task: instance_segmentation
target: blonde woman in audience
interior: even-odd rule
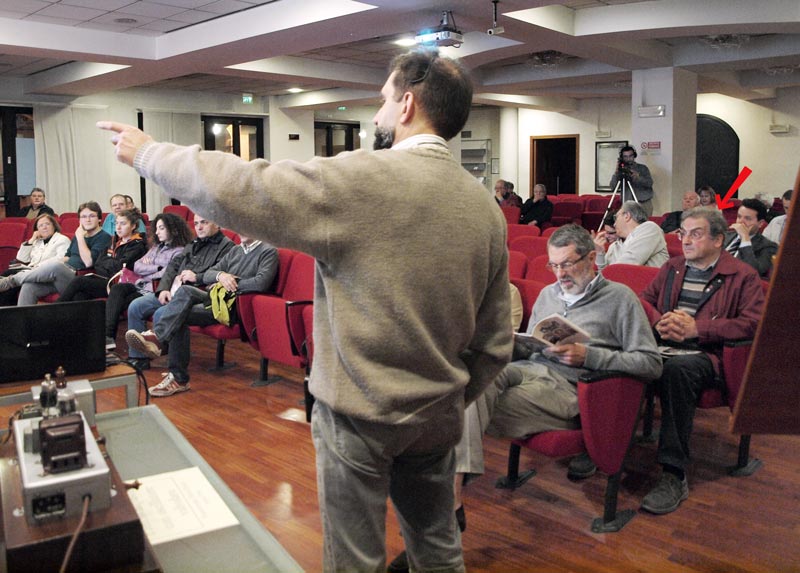
[[[101,229],[102,210],[98,203],[91,201],[78,206],[80,225],[76,230],[69,247],[62,259],[48,259],[32,269],[4,279],[11,284],[0,283],[0,292],[21,285],[18,301],[18,305],[28,305],[37,304],[39,298],[55,293],[62,293],[77,272],[93,267],[99,256],[107,250],[112,237]]]
[[[44,261],[53,258],[63,258],[70,244],[70,238],[60,233],[61,229],[57,219],[52,214],[43,214],[38,216],[34,224],[34,230],[30,238],[22,243],[17,253],[15,261],[8,270],[4,272],[0,281],[0,291],[4,290],[6,283],[5,278],[34,268]],[[0,293],[0,306],[16,305],[20,287],[12,286],[11,288]]]
[[[697,192],[700,198],[699,206],[712,208],[717,209],[716,197],[716,193],[714,189],[707,185],[699,188]]]

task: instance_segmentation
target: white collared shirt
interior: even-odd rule
[[[391,149],[396,150],[410,149],[411,148],[425,145],[428,146],[441,146],[448,149],[446,141],[440,136],[432,134],[417,134],[394,144]]]

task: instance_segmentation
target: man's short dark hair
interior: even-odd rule
[[[503,182],[505,191],[509,192],[513,192],[514,188],[514,184],[510,181],[504,180]]]
[[[547,244],[557,248],[566,247],[570,245],[574,245],[577,254],[581,257],[586,255],[595,248],[593,240],[589,232],[582,227],[574,224],[569,224],[559,227],[549,238]]]
[[[793,190],[792,189],[788,189],[790,190],[785,191],[782,197],[783,200],[787,200],[791,201],[792,197]]]
[[[99,219],[102,221],[102,209],[98,203],[94,201],[90,201],[80,204],[77,210],[78,215],[80,215],[80,212],[85,209],[89,209],[97,214]]]
[[[698,206],[687,210],[682,213],[681,224],[688,218],[701,218],[707,220],[709,224],[709,232],[712,238],[719,236],[724,236],[728,228],[728,224],[721,212],[713,208]]]
[[[767,208],[762,201],[752,198],[749,198],[742,200],[741,206],[748,208],[757,212],[757,220],[765,220],[767,216]]]
[[[423,49],[412,51],[395,57],[390,66],[390,73],[395,73],[394,86],[398,96],[406,92],[412,92],[437,135],[448,141],[461,131],[469,116],[472,100],[473,87],[469,73],[458,61],[439,55],[437,50]]]

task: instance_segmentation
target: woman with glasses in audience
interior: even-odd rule
[[[101,229],[102,210],[97,202],[91,201],[80,205],[78,212],[80,223],[64,256],[59,259],[48,259],[29,271],[21,272],[0,282],[0,293],[17,286],[21,287],[17,305],[28,305],[37,304],[39,298],[55,293],[62,293],[78,272],[93,267],[99,256],[107,250],[111,242],[111,236]]]
[[[6,284],[5,278],[23,272],[33,269],[43,262],[49,259],[62,260],[70,244],[70,238],[60,233],[61,228],[55,216],[51,214],[42,214],[37,217],[34,223],[34,229],[31,237],[21,244],[15,259],[10,266],[2,275],[0,279],[0,284]],[[0,293],[0,306],[16,305],[20,287],[14,286]]]
[[[106,304],[106,333],[107,343],[113,342],[116,336],[121,315],[133,300],[154,291],[154,281],[160,279],[173,257],[182,252],[183,248],[193,240],[192,232],[183,218],[170,213],[160,213],[151,223],[151,238],[152,246],[146,254],[134,263],[132,273],[122,273],[119,282],[110,287]]]
[[[75,276],[61,293],[59,302],[66,302],[76,300],[87,300],[106,297],[107,293],[107,284],[110,278],[118,273],[125,267],[132,267],[134,263],[144,255],[147,249],[145,241],[139,233],[137,227],[142,219],[141,214],[137,209],[120,211],[116,217],[116,232],[108,249],[98,257],[94,265],[92,273],[80,276]]]

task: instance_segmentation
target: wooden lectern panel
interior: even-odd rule
[[[759,326],[734,411],[732,432],[742,434],[800,434],[800,381],[798,374],[800,367],[800,299],[797,295],[800,285],[800,217],[798,190],[800,183],[800,170],[793,191],[791,205],[772,276],[763,318]]]

